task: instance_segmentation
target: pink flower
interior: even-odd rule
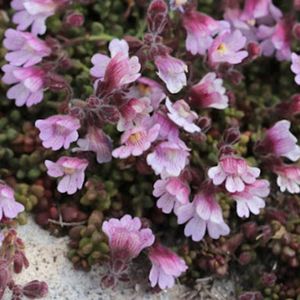
[[[154,242],[155,238],[152,232],[149,228],[142,228],[141,220],[137,217],[133,218],[129,215],[124,215],[120,220],[118,219],[112,218],[108,221],[103,222],[102,230],[107,236],[109,240],[109,246],[111,251],[111,255],[113,259],[119,259],[124,261],[129,261],[137,257],[141,252],[144,249],[151,246]]]
[[[287,158],[293,161],[297,161],[300,157],[300,148],[297,144],[297,139],[290,131],[291,122],[286,120],[282,120],[277,122],[274,126],[267,131],[264,139],[260,142],[259,147],[262,148],[265,154],[272,153],[277,156],[282,156]]]
[[[188,162],[189,150],[186,146],[182,141],[172,142],[174,141],[167,141],[161,143],[155,147],[154,151],[147,156],[147,163],[151,166],[154,171],[156,175],[161,175],[162,178],[165,178],[173,176],[175,177],[179,176],[181,172],[184,168]]]
[[[95,54],[92,58],[92,62],[94,66],[90,71],[91,75],[102,81],[108,86],[105,87],[109,90],[117,89],[124,85],[126,85],[135,81],[140,77],[140,73],[139,73],[141,66],[139,62],[138,57],[134,56],[129,59],[129,46],[125,40],[114,39],[110,42],[109,47],[111,58],[105,55],[101,54]]]
[[[299,166],[291,165],[282,165],[282,166],[275,168],[275,173],[278,175],[277,180],[277,184],[280,188],[280,192],[284,192],[287,190],[289,193],[296,194],[300,193],[300,168]]]
[[[293,73],[294,72],[296,76],[295,77],[295,81],[299,86],[300,84],[300,56],[295,53],[292,53],[291,57],[292,61],[291,69]]]
[[[41,61],[43,57],[49,56],[51,54],[51,50],[44,41],[38,38],[34,35],[30,33],[26,32],[21,32],[13,29],[9,29],[5,31],[5,39],[3,40],[3,44],[5,48],[11,51],[5,55],[5,59],[13,65],[18,66],[24,65],[24,67],[28,67],[36,64]]]
[[[13,23],[18,24],[17,29],[23,31],[32,25],[31,30],[34,35],[43,34],[46,32],[46,27],[45,22],[48,17],[54,15],[57,8],[65,2],[65,0],[13,0],[11,3],[11,7],[17,11],[13,17]]]
[[[88,165],[88,161],[85,159],[79,159],[81,158],[62,156],[64,157],[60,157],[55,163],[49,160],[44,161],[47,168],[47,174],[52,177],[62,177],[60,180],[57,188],[60,193],[66,193],[70,195],[75,193],[76,191],[81,189],[84,183],[85,171]]]
[[[150,271],[149,278],[152,287],[158,285],[161,289],[170,288],[174,286],[175,282],[175,278],[179,277],[182,273],[186,271],[188,267],[183,259],[181,258],[175,253],[169,249],[159,244],[157,244],[150,248],[148,256],[152,264],[152,267]]]
[[[270,192],[270,183],[266,180],[257,180],[252,184],[246,186],[244,191],[231,194],[232,198],[236,201],[237,205],[237,213],[240,218],[244,217],[248,218],[250,216],[250,212],[256,215],[260,214],[259,213],[260,209],[265,207],[265,202],[263,198],[268,196]]]
[[[168,97],[166,100],[166,106],[169,112],[170,113],[167,113],[168,116],[174,123],[183,128],[189,133],[200,132],[201,130],[198,126],[194,124],[194,121],[198,119],[198,116],[196,112],[192,111],[187,103],[183,100],[179,100],[172,104]]]
[[[214,198],[214,194],[208,190],[197,194],[194,199],[192,203],[185,204],[176,209],[176,214],[178,217],[178,223],[181,224],[188,222],[185,226],[184,233],[187,237],[191,236],[192,240],[196,242],[202,240],[207,229],[210,238],[217,239],[221,236],[228,235],[230,231],[229,227],[224,221],[221,208]]]
[[[112,157],[112,142],[109,136],[104,133],[102,129],[90,126],[86,135],[84,139],[78,139],[77,143],[79,147],[78,148],[74,148],[73,151],[79,151],[77,152],[86,151],[90,151],[96,153],[96,158],[98,163],[105,163],[111,161]]]
[[[226,91],[223,85],[223,80],[217,77],[216,73],[211,72],[206,74],[199,83],[191,87],[190,95],[191,103],[195,106],[199,108],[210,108],[208,107],[219,109],[224,109],[228,107],[228,101],[229,101],[228,97],[225,93]]]
[[[190,1],[188,0],[172,0],[168,1],[170,2],[170,8],[173,10],[179,10],[181,12],[185,11],[184,10],[184,5],[188,3]]]
[[[113,157],[118,158],[126,158],[131,155],[136,156],[140,156],[144,152],[149,149],[151,145],[157,138],[159,133],[160,125],[158,124],[153,125],[149,128],[143,124],[129,129],[122,134],[121,139],[121,143],[125,144],[115,149],[112,153]]]
[[[24,206],[21,204],[15,201],[13,188],[11,188],[7,185],[3,183],[0,183],[0,221],[1,221],[3,217],[9,218],[11,219],[16,217],[20,212],[24,211]]]
[[[231,156],[223,156],[220,160],[219,164],[217,166],[213,167],[208,170],[208,175],[210,179],[212,179],[214,185],[221,185],[225,180],[225,187],[227,191],[231,193],[240,192],[244,191],[245,187],[245,184],[253,184],[260,173],[259,169],[255,167],[249,167],[246,161],[242,158]]]
[[[6,84],[14,84],[7,92],[8,99],[15,99],[16,106],[21,106],[25,105],[28,107],[39,103],[42,101],[44,93],[43,89],[44,85],[45,74],[44,70],[39,67],[35,66],[25,67],[18,67],[11,65],[4,65],[2,68],[5,74],[2,78],[2,81]]]
[[[157,207],[162,209],[163,213],[170,214],[176,204],[185,204],[189,202],[190,189],[186,182],[179,178],[175,177],[172,177],[167,179],[157,180],[154,185],[153,195],[158,198],[159,198],[157,202]]]
[[[159,124],[160,126],[160,130],[158,139],[164,140],[166,139],[171,140],[178,139],[179,135],[179,131],[177,126],[168,118],[167,114],[161,111],[157,111],[153,116],[153,123],[155,124]]]
[[[164,81],[169,91],[174,94],[179,92],[187,83],[186,74],[184,73],[188,72],[188,68],[186,64],[182,61],[169,55],[160,56],[160,55],[155,57],[155,64],[158,70],[157,74],[162,81]]]
[[[242,60],[248,56],[248,52],[244,50],[240,50],[245,47],[246,43],[246,39],[238,29],[233,32],[229,32],[227,31],[222,33],[216,37],[211,46],[208,50],[209,57],[209,61],[213,64],[221,63],[238,64],[242,62]]]
[[[80,121],[76,118],[72,116],[68,115],[55,115],[43,120],[37,120],[34,125],[41,131],[39,136],[42,141],[43,146],[46,148],[50,148],[53,150],[57,150],[61,148],[68,149],[71,143],[76,141],[79,135],[77,131],[80,127]]]

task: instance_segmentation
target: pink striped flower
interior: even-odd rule
[[[279,167],[274,168],[276,169],[274,170],[278,177],[277,178],[277,184],[280,188],[280,191],[283,192],[288,191],[289,193],[296,194],[300,193],[300,167],[295,165],[283,165]]]
[[[178,177],[172,177],[156,181],[154,185],[153,195],[158,198],[157,205],[158,208],[162,209],[163,212],[167,214],[171,213],[171,212],[176,205],[185,204],[189,202],[190,189],[187,183]]]
[[[158,124],[160,125],[160,129],[158,139],[163,140],[167,139],[170,140],[178,139],[179,135],[179,131],[177,126],[168,118],[167,114],[162,111],[158,111],[154,113],[153,118],[153,122],[154,124]]]
[[[13,65],[18,66],[24,65],[24,67],[28,67],[36,64],[40,62],[42,58],[51,55],[51,49],[47,46],[45,42],[37,37],[31,33],[26,32],[22,32],[12,29],[7,29],[5,32],[5,37],[3,41],[4,46],[7,50],[12,51],[5,55],[5,59]]]
[[[6,84],[14,84],[7,92],[8,99],[14,99],[16,106],[21,106],[25,105],[28,107],[39,103],[43,100],[44,90],[43,92],[45,77],[45,71],[39,67],[35,66],[25,67],[18,67],[11,65],[4,65],[1,70],[5,73],[1,80]]]
[[[208,189],[207,190],[197,194],[194,198],[193,202],[183,205],[176,209],[176,213],[178,218],[178,224],[183,224],[187,222],[185,226],[184,233],[188,238],[190,235],[193,241],[198,241],[202,240],[207,230],[210,237],[217,240],[220,236],[224,236],[229,234],[230,230],[228,226],[224,221],[220,205],[216,201],[213,192]]]
[[[299,86],[300,84],[300,56],[295,53],[292,53],[291,57],[292,61],[291,69],[294,74],[296,75],[295,77],[295,81]]]
[[[265,202],[263,198],[268,196],[270,192],[270,183],[266,180],[257,180],[252,184],[246,185],[244,191],[231,194],[232,198],[236,201],[237,207],[237,213],[240,218],[244,217],[248,218],[251,213],[258,215],[260,211],[260,209],[265,207]]]
[[[224,109],[228,107],[228,101],[229,101],[228,97],[225,93],[226,91],[223,85],[223,80],[217,77],[216,73],[210,72],[204,76],[200,82],[192,87],[190,92],[190,96],[191,102],[195,107],[202,108],[209,108]]]
[[[7,185],[3,183],[0,183],[0,221],[1,221],[3,217],[9,218],[11,219],[16,217],[20,212],[24,211],[24,206],[16,201],[14,197],[14,192],[12,188],[11,188]]]
[[[39,136],[42,141],[43,146],[46,148],[50,148],[53,150],[58,150],[64,146],[64,149],[68,149],[71,143],[76,141],[79,136],[77,131],[80,127],[80,121],[76,118],[72,116],[68,115],[55,115],[43,120],[37,120],[34,125],[41,131]]]
[[[88,165],[88,161],[85,159],[79,159],[81,158],[62,156],[64,157],[60,157],[55,163],[49,160],[44,161],[47,168],[47,174],[52,177],[56,178],[61,177],[57,188],[60,193],[66,193],[70,195],[76,193],[76,191],[81,189],[83,185],[85,176],[85,171]]]
[[[233,156],[223,156],[220,160],[218,165],[209,169],[208,174],[209,178],[212,179],[214,185],[221,185],[225,180],[225,187],[227,191],[231,193],[240,192],[244,191],[245,187],[245,184],[253,184],[260,173],[259,169],[255,167],[249,167],[246,161],[242,158],[237,157]]]
[[[183,259],[181,258],[175,253],[169,249],[159,244],[157,244],[150,248],[148,256],[152,264],[152,267],[150,271],[149,278],[152,287],[158,285],[162,289],[170,288],[174,286],[175,282],[175,278],[179,277],[182,273],[186,271],[188,267]]]

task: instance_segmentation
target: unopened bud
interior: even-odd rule
[[[150,32],[156,33],[160,34],[163,30],[167,22],[168,7],[164,0],[153,0],[150,4],[147,13],[148,28]]]
[[[29,298],[31,299],[42,298],[46,296],[48,292],[48,284],[42,281],[35,280],[30,282],[25,285],[24,286],[22,290],[24,295]]]
[[[79,27],[83,25],[84,21],[84,16],[79,12],[74,11],[69,13],[65,16],[64,22],[66,26],[67,25],[74,27]]]
[[[261,47],[258,43],[254,42],[250,42],[247,46],[248,56],[248,58],[246,59],[253,60],[260,56],[261,54]]]

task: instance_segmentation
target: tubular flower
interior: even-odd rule
[[[280,191],[283,192],[288,191],[288,192],[293,194],[300,193],[300,168],[299,166],[291,165],[283,165],[279,167],[274,168],[276,169],[274,170],[278,177],[277,178],[277,185],[280,187]]]

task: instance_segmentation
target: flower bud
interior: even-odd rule
[[[84,16],[79,12],[74,11],[67,14],[64,19],[64,24],[68,26],[77,27],[81,27],[83,25],[84,21]]]
[[[261,55],[261,48],[259,44],[255,42],[250,42],[247,46],[248,55],[247,60],[249,60],[251,61],[257,58]]]
[[[24,295],[29,298],[32,299],[41,298],[46,296],[48,292],[48,284],[42,281],[34,280],[24,285],[22,290]]]
[[[153,0],[150,4],[147,13],[148,28],[150,32],[160,34],[163,30],[167,22],[168,7],[164,0]]]
[[[236,127],[231,127],[227,129],[226,129],[223,136],[224,143],[229,145],[233,145],[237,143],[239,141],[240,137],[240,132],[238,128]]]

